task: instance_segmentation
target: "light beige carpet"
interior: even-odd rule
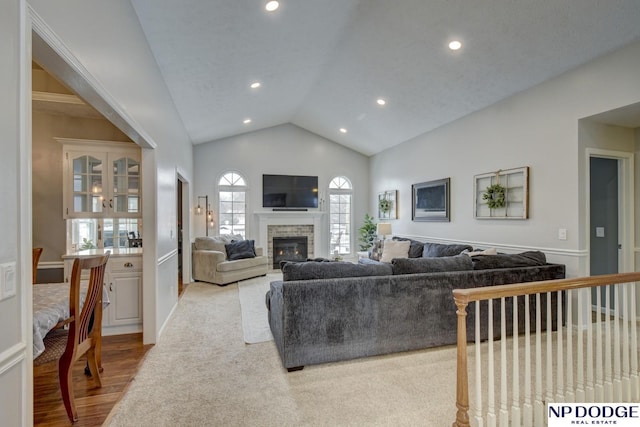
[[[252,344],[268,341],[273,339],[268,321],[268,314],[265,301],[265,294],[269,290],[271,281],[282,280],[282,273],[271,273],[264,276],[258,277],[238,282],[238,290],[241,313],[243,335],[245,343]]]
[[[455,348],[434,349],[304,367],[302,371],[288,373],[283,368],[273,341],[250,345],[244,344],[237,284],[221,287],[200,283],[189,284],[159,342],[151,350],[123,399],[115,408],[106,425],[117,426],[432,426],[450,426],[455,417]]]

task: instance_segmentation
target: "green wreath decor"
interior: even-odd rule
[[[386,214],[386,213],[390,212],[391,208],[391,201],[385,198],[383,198],[379,200],[379,208],[381,212]]]
[[[485,200],[489,208],[493,209],[502,208],[506,207],[505,192],[505,188],[501,185],[496,183],[486,188],[486,190],[483,194],[483,200]]]

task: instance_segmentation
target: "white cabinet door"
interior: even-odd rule
[[[68,218],[80,217],[87,218],[102,217],[107,207],[106,203],[107,185],[107,153],[65,150],[65,166],[63,196],[63,217]]]
[[[108,308],[107,323],[103,326],[113,326],[136,325],[142,322],[142,303],[141,299],[142,281],[142,274],[138,272],[136,273],[119,272],[115,273],[111,272],[109,279],[109,290],[110,304]]]
[[[141,170],[140,157],[139,152],[133,152],[129,150],[121,152],[110,152],[108,157],[110,166],[109,171],[109,178],[110,190],[108,203],[111,217],[131,217],[133,218],[141,216],[141,188],[140,184]]]
[[[131,144],[77,140],[57,138],[63,145],[64,166],[63,175],[63,215],[65,219],[72,218],[141,218],[141,150]]]

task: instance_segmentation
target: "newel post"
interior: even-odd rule
[[[453,427],[465,427],[470,426],[468,413],[469,409],[468,374],[467,365],[467,342],[466,319],[467,314],[466,309],[468,302],[459,297],[454,294],[454,298],[457,309],[456,313],[458,317],[457,330],[457,370],[456,393],[456,404],[457,408],[456,419],[453,424]]]

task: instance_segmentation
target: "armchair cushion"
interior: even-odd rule
[[[211,250],[221,252],[226,254],[225,248],[225,244],[230,242],[220,237],[196,237],[194,246],[196,250]]]

